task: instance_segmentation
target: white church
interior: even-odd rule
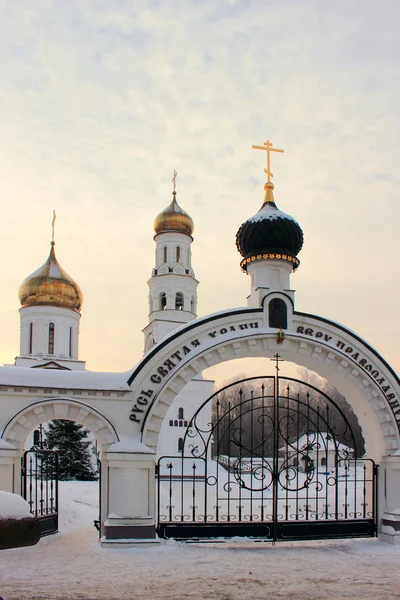
[[[277,208],[270,169],[270,152],[276,150],[269,141],[261,147],[267,154],[266,181],[261,209],[240,226],[236,238],[237,247],[242,256],[240,267],[249,276],[250,292],[242,307],[225,309],[201,318],[197,317],[197,282],[192,264],[193,220],[178,204],[175,188],[171,203],[154,219],[155,263],[149,282],[149,320],[144,329],[144,357],[127,373],[88,372],[79,354],[79,332],[83,295],[78,285],[58,264],[53,239],[48,260],[22,282],[19,292],[21,333],[19,354],[14,365],[0,367],[0,490],[21,494],[21,459],[28,436],[40,424],[55,419],[69,419],[86,426],[97,439],[102,467],[100,490],[100,525],[103,544],[157,543],[159,531],[157,521],[156,463],[159,456],[177,455],[182,451],[184,437],[193,414],[212,395],[214,382],[204,379],[202,374],[209,366],[239,358],[277,356],[312,370],[329,380],[347,399],[359,419],[365,441],[366,455],[373,465],[374,484],[370,484],[372,509],[367,535],[377,535],[391,543],[400,543],[400,429],[399,378],[387,362],[363,339],[347,328],[324,317],[296,310],[290,275],[299,267],[298,255],[303,243],[303,232],[295,219]],[[238,505],[237,499],[228,500],[228,518],[218,519],[219,501],[214,473],[206,482],[214,488],[214,512],[202,519],[207,535],[221,535],[221,529],[229,522],[231,506]],[[346,536],[346,522],[350,517],[336,508],[329,517]],[[211,419],[211,402],[202,413],[198,431],[206,431]],[[281,517],[267,510],[256,518],[276,526]],[[232,474],[238,487],[239,506],[242,492],[249,484],[239,475]],[[293,539],[293,525],[290,514],[281,539]],[[358,515],[357,528],[350,531],[364,535],[366,516]],[[224,473],[226,490],[230,493],[232,475]],[[194,524],[199,518],[193,514],[179,519]],[[237,521],[244,527],[248,524],[240,512]],[[318,537],[311,522],[310,536]],[[270,481],[276,486],[277,474],[273,473]],[[190,526],[181,535],[190,537]],[[329,537],[328,527],[320,536]],[[262,485],[257,493],[264,495]],[[319,497],[316,491],[317,515]]]

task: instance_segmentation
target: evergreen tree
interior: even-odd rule
[[[58,451],[58,476],[59,480],[69,480],[92,481],[97,479],[97,475],[92,462],[91,441],[86,439],[90,432],[82,426],[72,421],[59,419],[49,422],[48,429],[45,434],[46,436],[47,447]]]

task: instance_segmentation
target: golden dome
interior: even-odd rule
[[[191,236],[193,234],[194,226],[193,221],[189,215],[180,207],[176,200],[176,193],[174,190],[173,195],[173,199],[170,205],[155,218],[154,225],[154,229],[157,234],[169,231],[175,231],[186,234]]]
[[[51,248],[50,253],[45,263],[38,269],[24,280],[19,289],[19,300],[23,308],[31,306],[47,305],[80,311],[83,301],[83,296],[79,287],[73,280],[60,266],[56,258],[54,248],[54,242],[51,242]]]

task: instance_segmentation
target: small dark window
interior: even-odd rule
[[[32,354],[33,346],[33,323],[30,323],[29,328],[29,354]]]
[[[269,327],[274,328],[278,328],[287,329],[287,305],[281,298],[275,298],[270,301],[269,306]]]
[[[184,426],[187,427],[188,423],[189,422],[185,420],[184,422]]]
[[[327,462],[327,461],[326,457],[322,457],[321,460],[321,466],[326,466]]]
[[[48,344],[48,353],[50,354],[54,354],[54,347],[55,331],[55,327],[54,323],[50,323],[49,325]]]
[[[173,420],[170,420],[169,422],[169,426],[173,426]]]
[[[179,291],[176,295],[175,304],[175,309],[180,311],[183,310],[183,294],[180,292]]]
[[[178,426],[178,420],[175,420],[174,422],[174,426]]]
[[[166,295],[165,293],[161,293],[160,296],[160,309],[162,310],[166,310],[167,300]]]
[[[181,254],[181,250],[179,246],[177,246],[176,249],[176,262],[179,263],[180,261]]]
[[[178,419],[183,419],[184,417],[184,410],[181,406],[178,410]]]
[[[73,358],[72,357],[73,339],[73,329],[74,328],[70,327],[69,336],[69,357]]]
[[[163,262],[166,263],[167,263],[167,247],[164,247],[163,252]]]
[[[182,452],[183,450],[183,438],[179,438],[178,441],[178,452]]]
[[[181,419],[179,422],[179,427],[183,427],[183,422]]]

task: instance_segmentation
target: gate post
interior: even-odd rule
[[[106,517],[102,530],[101,544],[105,546],[116,545],[125,547],[130,544],[147,543],[154,543],[158,541],[156,534],[155,521],[155,452],[143,444],[132,441],[126,442],[117,442],[108,449],[103,466],[103,471],[107,468],[106,485],[106,498],[102,498],[102,504],[105,508]]]
[[[400,544],[400,454],[395,454],[394,456],[383,456],[379,470],[379,479],[378,484],[379,488],[378,501],[378,515],[379,539],[391,544]]]
[[[5,491],[19,495],[21,494],[21,460],[19,452],[13,445],[0,439],[0,490]]]

